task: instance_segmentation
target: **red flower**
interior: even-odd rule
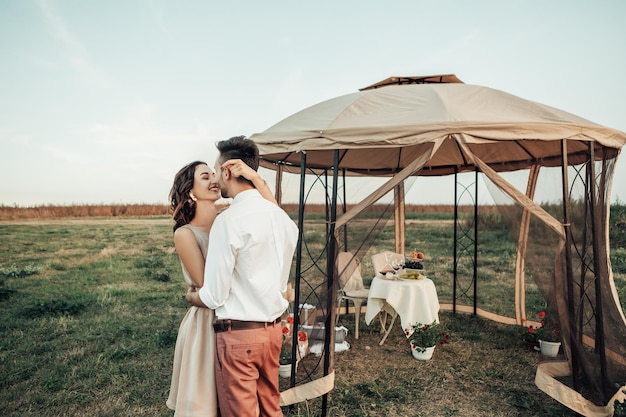
[[[287,322],[290,324],[293,324],[294,323],[294,319],[293,316],[288,316],[287,318]]]
[[[282,333],[284,334],[288,334],[290,330],[289,329],[288,327],[283,327],[282,329]]]
[[[538,339],[553,342],[560,341],[560,331],[559,324],[552,319],[548,317],[544,310],[538,314],[541,319],[540,326],[536,331]]]
[[[302,342],[303,342],[307,341],[308,337],[307,333],[304,331],[299,331],[298,334],[298,340]]]

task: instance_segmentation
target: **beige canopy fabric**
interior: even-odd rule
[[[300,162],[299,152],[307,150],[307,167],[312,170],[329,168],[333,161],[333,150],[341,149],[340,168],[346,169],[348,175],[390,175],[403,169],[437,142],[439,148],[420,172],[420,176],[452,174],[456,166],[460,172],[474,170],[474,165],[455,140],[460,134],[476,155],[497,172],[527,168],[533,165],[548,166],[559,166],[561,162],[560,139],[576,139],[577,143],[570,142],[570,163],[576,163],[576,152],[587,152],[586,142],[593,142],[618,151],[626,142],[626,133],[608,128],[550,106],[526,100],[491,88],[459,83],[449,84],[428,84],[394,85],[348,94],[319,103],[286,118],[263,132],[250,136],[258,144],[262,157],[262,165],[274,169],[274,164],[280,162],[288,172],[296,172]]]

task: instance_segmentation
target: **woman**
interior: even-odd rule
[[[215,203],[221,198],[220,190],[213,170],[204,162],[196,161],[182,168],[176,175],[169,195],[174,221],[174,243],[181,262],[185,282],[193,290],[203,286],[205,259],[208,247],[209,232],[219,210]],[[175,411],[174,417],[185,417],[198,416],[209,417],[218,416],[216,387],[214,376],[214,351],[215,339],[212,325],[214,316],[213,310],[191,306],[180,324],[174,355],[173,372],[169,397],[166,403],[169,408]],[[234,175],[242,176],[251,181],[265,199],[276,202],[267,184],[255,171],[240,160],[230,160],[223,163]]]

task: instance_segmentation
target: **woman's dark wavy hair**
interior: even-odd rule
[[[198,165],[207,163],[200,161],[194,161],[179,170],[175,176],[173,185],[169,193],[170,207],[175,224],[173,227],[173,231],[184,225],[189,223],[195,215],[196,207],[195,203],[190,198],[190,193],[193,187],[195,170]]]

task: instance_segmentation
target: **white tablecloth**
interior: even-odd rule
[[[371,283],[365,316],[365,320],[368,326],[387,303],[400,315],[402,329],[406,330],[412,325],[419,323],[428,324],[438,320],[439,304],[435,286],[431,279],[426,278],[422,280],[385,280],[376,276]]]

